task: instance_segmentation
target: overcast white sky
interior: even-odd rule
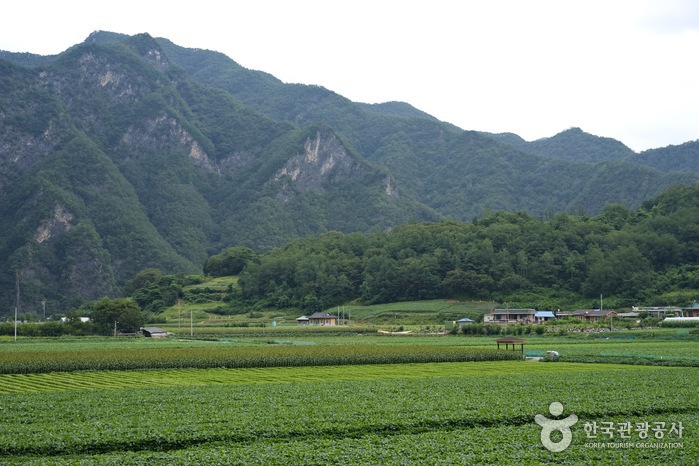
[[[96,29],[131,34],[143,32],[170,39],[179,45],[220,51],[247,68],[263,70],[284,81],[321,85],[355,101],[371,103],[400,100],[464,129],[497,132],[514,132],[528,140],[551,136],[575,125],[590,133],[618,139],[636,151],[699,139],[699,0],[351,0],[251,0],[241,1],[201,0],[190,2],[150,0],[107,2],[75,0],[24,0],[3,4],[0,20],[0,50],[54,55],[83,40]]]

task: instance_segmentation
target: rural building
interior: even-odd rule
[[[583,310],[578,310],[572,313],[572,316],[580,320],[584,321],[595,322],[603,320],[611,317],[616,316],[616,312],[610,310],[590,309],[581,309]]]
[[[302,316],[296,319],[296,320],[299,325],[304,326],[308,326],[309,324],[309,318],[306,316]]]
[[[555,319],[556,315],[551,311],[537,311],[534,316],[537,323],[542,323],[547,321],[551,319]]]
[[[492,312],[493,322],[502,324],[515,323],[535,323],[536,319],[535,320],[536,309],[494,309]]]
[[[687,308],[683,308],[682,310],[684,314],[684,317],[699,317],[699,301],[695,301],[692,306],[691,306]]]
[[[308,317],[308,325],[315,326],[321,326],[338,325],[338,316],[334,315],[324,312],[317,312]]]
[[[167,336],[167,332],[164,330],[160,328],[156,327],[144,327],[140,329],[141,333],[146,337],[157,338],[162,338]]]
[[[632,307],[632,312],[647,312],[650,317],[658,319],[679,315],[682,315],[682,309],[678,307],[674,306],[665,306],[663,307]]]
[[[464,325],[469,325],[473,323],[474,321],[471,319],[465,317],[456,321],[456,324],[460,330]]]

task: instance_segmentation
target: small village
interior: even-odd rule
[[[542,324],[559,319],[569,319],[591,323],[602,323],[606,322],[612,325],[615,318],[638,323],[640,319],[649,318],[655,319],[659,322],[699,322],[699,301],[695,301],[690,306],[683,308],[675,306],[634,307],[628,312],[619,312],[609,309],[581,309],[570,312],[554,311],[541,311],[531,308],[520,309],[494,308],[487,314],[483,315],[482,323],[507,325],[518,324]],[[326,326],[347,325],[349,321],[347,317],[326,312],[316,312],[308,316],[301,316],[295,319],[299,326]],[[461,328],[466,325],[476,323],[476,320],[466,317],[447,323],[447,328]]]

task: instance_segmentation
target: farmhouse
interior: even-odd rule
[[[551,311],[537,311],[534,316],[537,323],[542,323],[547,321],[551,319],[555,319],[556,318],[555,314]]]
[[[302,316],[296,319],[298,325],[304,326],[308,326],[309,324],[309,318],[306,316]]]
[[[665,317],[669,317],[678,315],[682,315],[682,310],[678,307],[673,306],[655,307],[636,307],[632,307],[632,312],[647,312],[649,317],[660,319]]]
[[[699,317],[699,301],[695,301],[691,306],[687,308],[683,308],[682,310],[684,314],[684,317]]]
[[[167,332],[164,330],[160,328],[156,327],[144,327],[140,329],[141,333],[146,337],[157,338],[162,338],[167,336]]]
[[[334,315],[324,312],[317,312],[308,317],[308,325],[315,326],[321,326],[338,325],[338,316]]]
[[[464,325],[468,325],[473,323],[474,321],[471,319],[465,317],[456,321],[456,324],[460,330]]]
[[[511,323],[534,323],[536,319],[535,320],[536,309],[494,309],[491,314],[493,318],[492,321],[496,323],[506,324]]]
[[[584,321],[595,322],[615,316],[616,316],[616,312],[610,310],[590,309],[581,309],[583,310],[578,310],[572,313],[572,316],[580,320]]]

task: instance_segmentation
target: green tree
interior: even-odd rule
[[[113,331],[115,327],[121,330],[130,331],[137,331],[144,323],[144,318],[140,308],[134,300],[127,298],[114,299],[104,298],[93,303],[91,309],[91,315],[92,319],[98,327],[100,332],[104,334],[108,334]]]
[[[238,275],[244,269],[247,264],[255,258],[257,254],[249,248],[237,246],[228,248],[218,254],[209,257],[205,262],[203,270],[205,274],[216,277]]]
[[[483,299],[488,297],[490,292],[495,286],[495,282],[489,275],[470,271],[464,271],[460,269],[448,271],[443,282],[445,289],[450,295],[459,296],[461,295],[473,298],[479,298]]]
[[[134,278],[127,282],[124,288],[125,293],[129,295],[140,289],[147,288],[151,285],[158,284],[162,279],[164,274],[160,269],[154,268],[148,268],[142,270],[135,275]]]

